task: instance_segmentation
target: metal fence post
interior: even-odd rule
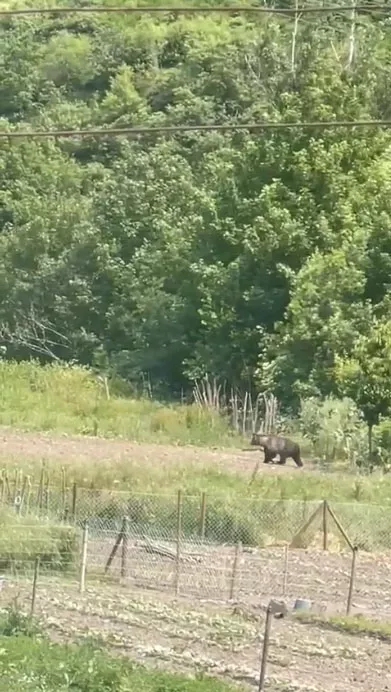
[[[182,521],[182,491],[178,489],[177,502],[177,516],[176,539],[176,563],[175,586],[175,594],[178,595],[179,591],[180,570],[181,550]]]

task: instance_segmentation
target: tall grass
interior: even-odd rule
[[[0,425],[16,427],[22,430],[55,431],[72,434],[91,435],[130,439],[141,442],[154,442],[181,444],[234,446],[240,444],[240,437],[231,430],[226,419],[213,410],[196,405],[163,405],[145,398],[126,398],[122,396],[108,395],[104,382],[85,367],[54,364],[42,366],[35,361],[22,362],[0,361]]]
[[[185,494],[198,495],[202,492],[226,497],[276,499],[310,500],[325,499],[340,502],[354,502],[373,503],[391,506],[391,474],[384,475],[380,472],[365,476],[359,476],[354,473],[300,472],[293,468],[277,474],[259,472],[254,482],[249,485],[252,468],[250,464],[248,472],[234,472],[201,462],[173,462],[170,458],[146,460],[140,454],[140,460],[124,458],[104,459],[90,463],[83,458],[66,459],[62,463],[66,473],[66,483],[69,488],[75,481],[79,488],[117,490],[148,494],[172,494],[181,488]],[[8,471],[12,492],[17,470],[31,476],[33,485],[38,485],[40,474],[40,465],[36,458],[19,458],[12,460],[1,460],[1,466]],[[62,469],[57,459],[46,459],[45,464],[50,479],[49,493],[54,486],[60,488],[62,480]]]

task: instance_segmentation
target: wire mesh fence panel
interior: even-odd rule
[[[285,549],[280,547],[250,550],[244,547],[239,551],[237,575],[235,572],[235,562],[236,550],[231,559],[229,579],[230,583],[230,597],[236,600],[250,603],[256,605],[265,602],[271,598],[284,596],[284,577]]]
[[[4,511],[14,511],[16,515],[25,516],[31,515],[35,516],[50,517],[59,520],[67,519],[67,509],[70,505],[68,497],[70,495],[69,491],[64,491],[57,487],[49,488],[43,488],[38,485],[29,485],[27,489],[21,490],[8,488],[7,492],[3,492],[0,497],[0,505]]]
[[[94,533],[119,530],[124,516],[127,516],[133,533],[140,536],[147,535],[161,537],[171,537],[175,535],[177,522],[177,495],[171,495],[133,494],[129,492],[101,491],[82,490],[78,491],[76,515],[78,524],[88,519],[90,530]]]
[[[81,527],[87,519],[92,533],[119,530],[124,516],[128,517],[135,535],[167,539],[175,539],[178,528],[178,493],[161,495],[80,488],[73,486],[65,488],[38,485],[30,486],[21,497],[13,486],[6,491],[3,484],[0,505],[6,510],[22,517],[32,516],[56,522],[75,523]],[[181,495],[181,532],[186,539],[193,540],[199,539],[212,544],[235,545],[238,541],[247,546],[265,546],[290,542],[320,504],[320,501],[269,500],[251,497],[228,499],[224,496],[201,493],[196,496]],[[330,503],[351,540],[360,550],[375,551],[391,549],[391,508],[359,503]],[[320,547],[322,529],[318,519],[318,529],[314,534],[313,527],[302,536],[302,543],[299,547]],[[330,530],[329,540],[334,547],[344,548],[345,543],[338,529],[333,526]]]
[[[21,504],[15,504],[15,493],[3,494],[1,505],[5,524],[0,541],[0,577],[21,581],[23,570],[29,565],[26,579],[30,579],[34,559],[40,558],[40,574],[79,583],[84,525],[88,521],[87,584],[93,580],[102,586],[112,580],[130,589],[152,589],[204,599],[235,600],[257,603],[270,597],[308,598],[320,608],[344,609],[348,592],[351,561],[349,542],[358,547],[357,570],[353,599],[353,610],[380,613],[380,609],[391,614],[390,509],[374,505],[331,503],[332,514],[325,512],[328,503],[265,499],[251,497],[229,500],[225,497],[202,494],[191,496],[176,493],[161,495],[67,487],[46,489],[41,485],[32,487]]]
[[[336,514],[352,543],[365,552],[391,550],[391,509],[387,507],[372,504],[370,505],[362,503],[329,503]]]
[[[105,565],[117,537],[115,533],[108,534],[106,547],[103,551],[101,541],[96,539],[89,542],[87,580],[91,578],[94,584],[103,583],[108,578],[120,583],[132,593],[149,589],[162,593],[175,594],[201,599],[242,602],[257,606],[273,598],[285,598],[292,606],[297,598],[308,598],[317,612],[346,613],[352,557],[350,552],[331,553],[321,550],[289,549],[285,547],[271,547],[259,549],[252,549],[241,546],[220,546],[182,539],[178,554],[176,541],[143,541],[129,534],[125,567],[122,550],[120,546],[106,574]],[[391,591],[385,592],[391,581],[390,563],[385,561],[379,570],[374,555],[362,557],[359,553],[353,597],[353,612],[380,612],[383,603],[391,609]]]
[[[391,618],[391,553],[386,553],[382,554],[368,553],[358,551],[356,563],[356,570],[352,603],[352,613],[362,613],[375,618]]]
[[[348,553],[331,553],[326,551],[304,550],[288,550],[286,585],[285,597],[293,603],[297,599],[308,599],[311,603],[314,610],[320,612],[326,612],[345,613],[347,602],[352,555]]]
[[[206,597],[224,599],[228,594],[227,579],[228,572],[225,568],[226,558],[221,554],[221,550],[211,548],[197,541],[189,541],[181,537],[179,547],[176,540],[153,539],[148,537],[143,539],[133,533],[130,527],[127,537],[125,556],[123,542],[120,543],[107,569],[109,559],[118,539],[118,533],[106,532],[105,537],[93,538],[89,541],[88,554],[88,573],[96,575],[103,579],[108,576],[118,579],[125,579],[130,588],[151,588],[192,595],[202,598]]]
[[[61,569],[64,565],[76,561],[79,552],[81,535],[77,527],[69,525],[52,523],[47,521],[40,522],[34,518],[16,518],[14,523],[9,522],[3,523],[3,530],[0,536],[0,570],[6,570],[13,564],[40,557],[43,563],[52,565],[54,569]]]
[[[145,541],[129,534],[125,556],[121,544],[108,570],[104,572],[107,560],[118,536],[115,532],[107,532],[104,548],[100,537],[88,541],[86,583],[86,594],[110,588],[117,595],[119,589],[130,598],[153,590],[158,600],[165,594],[170,598],[176,595],[187,596],[192,599],[242,603],[257,607],[268,602],[270,598],[283,598],[291,608],[298,598],[309,599],[315,612],[346,613],[352,557],[349,553],[332,553],[320,550],[289,549],[285,547],[274,547],[255,549],[242,546],[220,546],[182,539],[179,552],[175,541]],[[380,562],[376,555],[358,553],[351,612],[383,617],[391,617],[391,562],[386,554]],[[41,549],[39,553],[39,577],[37,601],[48,609],[48,595],[57,584],[59,590],[74,589],[76,602],[83,597],[80,593],[81,559],[82,552],[79,545],[73,554],[58,561]],[[24,611],[30,607],[36,560],[20,552],[5,564],[3,551],[0,546],[3,561],[0,576],[0,608],[17,602],[24,603]]]
[[[205,523],[205,536],[206,540],[220,544],[236,544],[239,540],[243,545],[252,546],[265,546],[281,543],[290,542],[300,527],[308,518],[313,510],[319,506],[320,502],[300,502],[281,500],[267,500],[251,498],[246,498],[230,503],[224,498],[214,498],[208,496]]]

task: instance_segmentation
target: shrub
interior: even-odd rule
[[[33,637],[40,636],[42,637],[44,633],[41,625],[38,620],[30,616],[28,616],[18,609],[19,608],[15,605],[8,606],[2,613],[0,610],[0,636],[11,637],[18,636]]]
[[[338,461],[346,461],[355,466],[357,459],[365,456],[367,448],[367,429],[354,402],[347,398],[341,400],[331,397],[321,400],[313,397],[301,401],[300,420],[300,429],[304,436],[311,440],[315,455],[326,462]]]

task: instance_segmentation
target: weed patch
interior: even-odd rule
[[[325,617],[314,614],[304,613],[299,613],[294,616],[296,620],[304,624],[316,625],[321,628],[344,632],[360,636],[368,636],[382,640],[391,641],[391,622],[387,621],[377,621],[360,615],[350,616],[335,616]]]
[[[80,692],[130,692],[134,690],[141,692],[204,692],[231,692],[238,689],[212,678],[191,679],[187,677],[156,671],[150,671],[123,658],[111,656],[101,647],[91,643],[74,645],[56,644],[44,639],[36,639],[23,635],[8,637],[0,636],[0,663],[1,673],[0,688],[1,692],[35,692],[40,689],[49,692],[63,692],[70,689]]]

